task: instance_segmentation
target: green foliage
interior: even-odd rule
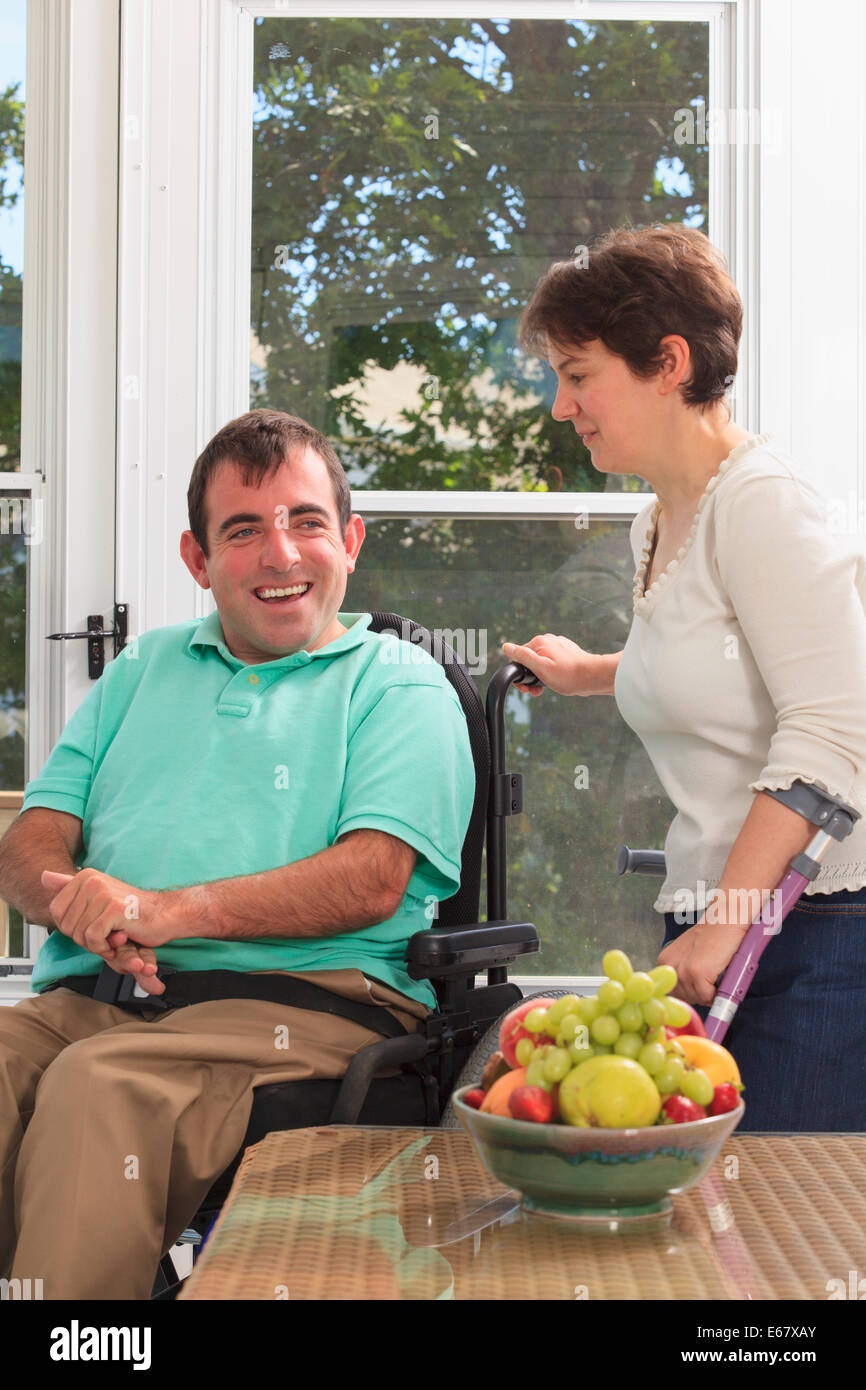
[[[24,101],[15,97],[21,83],[9,85],[0,95],[0,208],[11,208],[16,204],[20,195],[19,191],[9,187],[10,180],[7,172],[11,165],[19,165],[16,178],[20,175],[23,184],[24,142]]]
[[[0,471],[12,471],[20,467],[22,276],[3,262],[0,250]],[[11,84],[0,95],[0,209],[10,209],[16,206],[21,194],[15,185],[20,180],[23,185],[24,135],[24,102],[16,97],[20,84]]]
[[[13,471],[20,467],[21,400],[21,371],[22,277],[0,259],[0,471]]]

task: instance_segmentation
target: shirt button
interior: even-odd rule
[[[249,673],[248,680],[250,684],[255,684],[259,682],[259,677],[254,673]]]

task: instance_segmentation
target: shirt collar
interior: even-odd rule
[[[333,641],[311,652],[303,650],[262,663],[245,663],[231,653],[225,644],[219,613],[215,610],[199,621],[190,638],[187,650],[197,659],[201,659],[206,647],[215,647],[223,659],[236,668],[246,666],[265,665],[269,668],[288,667],[303,665],[317,658],[329,659],[362,644],[367,638],[369,626],[373,616],[369,613],[353,613],[341,612],[337,614],[338,621],[348,629]]]

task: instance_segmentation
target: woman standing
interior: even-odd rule
[[[521,343],[548,361],[559,378],[553,418],[571,423],[602,473],[640,476],[656,494],[631,524],[635,567],[632,626],[622,653],[592,655],[568,638],[546,634],[502,651],[537,674],[547,688],[566,695],[613,694],[623,717],[641,740],[677,813],[664,842],[667,876],[654,907],[666,920],[659,962],[675,966],[680,982],[677,993],[706,1015],[718,982],[754,918],[816,828],[765,792],[808,781],[866,812],[866,559],[829,532],[823,498],[769,434],[752,435],[732,422],[724,397],[736,371],[743,307],[721,257],[700,231],[670,224],[655,228],[614,230],[599,240],[584,266],[558,262],[543,276],[523,317]],[[866,817],[845,840],[831,844],[815,878],[764,952],[757,975],[725,1038],[746,1086],[744,1130],[864,1130],[866,1121],[862,1058],[866,1052]]]

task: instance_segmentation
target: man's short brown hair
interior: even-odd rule
[[[324,435],[301,419],[287,413],[269,409],[256,409],[242,415],[223,426],[204,448],[194,466],[187,494],[190,529],[206,557],[209,553],[207,542],[206,492],[211,477],[222,462],[232,462],[239,466],[244,486],[260,486],[265,479],[275,473],[295,449],[309,447],[322,458],[330,476],[341,529],[341,536],[345,539],[347,524],[352,512],[350,488],[345,472],[336,453]]]
[[[702,409],[723,399],[736,374],[738,346],[742,330],[743,306],[725,261],[703,232],[676,223],[642,228],[619,227],[604,234],[587,250],[587,258],[553,263],[539,283],[521,319],[520,344],[525,350],[548,358],[552,346],[583,345],[597,338],[611,352],[622,357],[634,376],[647,381],[655,376],[665,359],[658,343],[666,335],[680,335],[690,344],[692,375],[680,388],[685,404]]]

